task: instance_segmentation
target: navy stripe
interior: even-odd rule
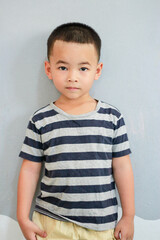
[[[59,207],[61,207],[67,209],[92,209],[99,208],[99,209],[117,205],[117,199],[115,198],[109,199],[102,201],[80,201],[76,202],[68,201],[61,201],[60,199],[53,197],[46,197],[44,198],[39,198],[48,203],[50,203]]]
[[[127,155],[131,153],[131,150],[129,149],[126,150],[118,152],[113,152],[113,158],[121,157]]]
[[[39,130],[36,128],[35,124],[30,121],[29,120],[28,129],[29,129],[38,134],[40,134]]]
[[[58,114],[55,110],[49,110],[49,111],[38,113],[37,114],[32,117],[34,118],[32,118],[34,122],[36,122],[45,118],[54,116]]]
[[[65,217],[74,221],[82,223],[88,223],[97,224],[95,225],[99,224],[103,224],[113,222],[117,220],[118,214],[116,213],[109,215],[103,217],[103,216],[98,217],[96,216],[92,217],[74,216],[70,216],[62,215]]]
[[[47,171],[49,170],[45,169],[45,175],[50,178],[61,177],[61,178],[66,177],[85,177],[102,176],[108,176],[112,174],[112,168],[100,168],[95,169],[91,168],[93,169],[71,169],[63,170],[59,170]]]
[[[52,185],[52,186],[41,183],[41,189],[46,192],[52,193],[56,193],[60,192],[61,193],[63,192],[71,194],[78,193],[76,194],[89,193],[96,193],[107,192],[112,190],[115,189],[115,182],[113,182],[110,184],[92,185],[88,185],[70,186],[60,186]]]
[[[115,109],[109,108],[105,108],[101,107],[98,112],[98,113],[105,114],[110,114],[116,116],[118,119],[121,115],[120,112],[119,112]]]
[[[109,144],[111,145],[112,143],[112,138],[99,135],[87,135],[83,136],[64,136],[50,139],[49,141],[44,143],[43,146],[44,151],[50,147],[57,146],[63,144],[79,144],[92,143]]]
[[[33,139],[26,137],[25,138],[24,143],[27,145],[32,147],[38,149],[42,150],[43,148],[43,144],[41,142],[33,140]]]
[[[125,125],[124,119],[122,118],[117,121],[117,125],[115,126],[115,130],[119,129],[120,127]]]
[[[113,139],[113,144],[115,144],[113,145],[118,144],[128,141],[128,137],[127,134],[122,134],[124,135],[118,136],[118,137]]]
[[[42,157],[36,156],[31,155],[23,152],[22,150],[19,155],[20,158],[21,156],[21,158],[29,160],[35,162],[42,162],[44,159],[43,155]]]
[[[62,153],[49,156],[46,156],[46,162],[50,162],[65,161],[78,160],[95,160],[93,159],[97,160],[99,159],[100,160],[111,160],[112,158],[112,153],[108,152],[76,152],[70,153],[70,152],[68,153]]]
[[[115,127],[113,123],[108,121],[100,120],[90,120],[86,119],[88,120],[68,120],[64,121],[54,122],[45,126],[46,127],[42,127],[38,130],[40,130],[41,134],[44,134],[51,131],[55,129],[67,128],[71,128],[86,127],[103,127],[109,129],[114,129]]]

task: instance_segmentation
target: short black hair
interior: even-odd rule
[[[48,61],[53,47],[53,46],[56,40],[61,40],[67,42],[72,42],[84,44],[84,43],[88,43],[94,44],[95,48],[97,52],[98,58],[98,62],[100,58],[101,42],[101,40],[99,36],[95,30],[89,26],[85,24],[74,22],[70,22],[72,23],[66,23],[61,25],[54,29],[52,33],[50,35],[47,42],[47,51]]]

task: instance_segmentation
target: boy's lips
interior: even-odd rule
[[[72,90],[78,90],[80,88],[74,87],[66,87],[67,89]]]

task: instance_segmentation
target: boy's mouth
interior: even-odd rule
[[[80,88],[74,87],[66,87],[67,89],[72,90],[78,90]]]

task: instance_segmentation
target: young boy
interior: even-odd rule
[[[35,112],[29,122],[23,146],[19,156],[24,159],[22,165],[19,178],[18,189],[17,219],[24,235],[27,240],[53,239],[60,240],[72,239],[77,240],[109,240],[114,239],[133,240],[134,204],[134,193],[133,174],[129,156],[130,150],[124,121],[120,112],[113,106],[91,97],[89,92],[95,80],[98,80],[101,74],[103,64],[99,62],[100,55],[101,41],[97,33],[90,27],[84,24],[76,23],[68,23],[57,27],[51,34],[48,40],[48,61],[45,62],[45,70],[49,79],[53,80],[53,83],[60,93],[60,97],[55,101]],[[40,194],[37,198],[32,221],[29,219],[29,215],[32,201],[38,181],[42,163],[44,160],[45,170],[41,182]],[[117,223],[117,202],[115,190],[115,182],[119,192],[123,213],[121,220]]]

